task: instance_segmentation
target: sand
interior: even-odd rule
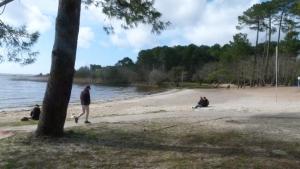
[[[274,137],[279,137],[283,139],[289,140],[293,139],[300,140],[300,89],[296,87],[280,87],[277,91],[277,100],[276,97],[276,89],[272,88],[257,88],[235,89],[176,89],[157,94],[149,95],[143,97],[102,103],[92,103],[90,107],[90,121],[93,123],[133,123],[143,121],[171,121],[179,124],[183,123],[188,124],[200,124],[209,128],[221,130],[232,129],[246,131],[260,131]],[[19,121],[24,116],[28,116],[29,111],[17,111],[13,112],[2,112],[0,118],[0,131],[4,132],[11,131],[25,131],[29,132],[35,130],[36,125],[13,126],[9,124]],[[77,125],[70,116],[81,113],[81,109],[80,105],[70,105],[68,111],[68,116],[65,127],[69,127],[83,125],[84,117],[80,119]],[[210,106],[206,108],[192,109],[199,99],[200,96],[206,96],[210,102]],[[181,127],[179,125],[174,127]]]

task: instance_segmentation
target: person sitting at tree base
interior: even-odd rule
[[[37,103],[30,113],[30,117],[24,117],[20,120],[23,121],[27,121],[31,119],[34,120],[39,120],[39,117],[41,112],[40,108],[38,104]]]

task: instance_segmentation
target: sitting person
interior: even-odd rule
[[[203,102],[202,106],[204,107],[208,107],[209,103],[208,99],[205,97],[203,97]]]
[[[24,117],[20,120],[23,121],[27,121],[31,119],[34,120],[39,120],[39,118],[41,111],[39,105],[38,104],[36,105],[35,106],[30,113],[30,117]]]
[[[200,100],[199,100],[197,105],[195,107],[191,107],[195,109],[201,107],[207,107],[209,104],[209,102],[207,98],[205,97],[200,97]]]
[[[200,99],[195,107],[191,107],[195,109],[199,107],[202,107],[202,105],[204,101],[203,97],[200,97]]]
[[[38,104],[36,105],[35,106],[31,112],[31,114],[30,115],[32,120],[39,120],[39,118],[41,111],[39,105]]]

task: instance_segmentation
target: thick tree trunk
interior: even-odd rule
[[[77,42],[79,30],[80,20],[80,14],[81,0],[59,0],[58,12],[56,20],[56,25],[55,40],[52,52],[52,62],[51,69],[46,91],[43,102],[42,112],[36,133],[39,136],[60,136],[63,134],[63,130],[69,101],[72,87],[74,71],[74,67],[76,56]]]

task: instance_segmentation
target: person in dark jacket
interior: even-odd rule
[[[30,115],[32,120],[39,120],[39,118],[41,111],[39,105],[35,105],[35,106],[31,112]]]
[[[200,97],[200,99],[195,107],[191,107],[195,109],[197,109],[195,108],[203,107],[203,103],[204,101],[203,97]]]
[[[205,97],[203,99],[203,105],[202,103],[203,107],[208,107],[209,103],[208,99]]]
[[[204,107],[208,107],[209,103],[208,99],[205,97],[200,97],[200,100],[199,100],[197,105],[195,107],[191,107],[194,109],[198,108],[201,107],[199,108]]]
[[[39,117],[41,112],[40,108],[38,104],[37,103],[33,109],[32,109],[30,113],[30,117],[25,117],[21,118],[21,121],[29,121],[30,119],[35,120],[39,120]]]
[[[75,117],[75,122],[78,123],[79,118],[85,114],[86,114],[86,118],[85,123],[91,123],[88,121],[89,111],[89,106],[91,101],[90,96],[90,88],[91,90],[90,86],[86,86],[84,90],[82,91],[80,95],[80,99],[82,107],[82,112],[79,116]]]

